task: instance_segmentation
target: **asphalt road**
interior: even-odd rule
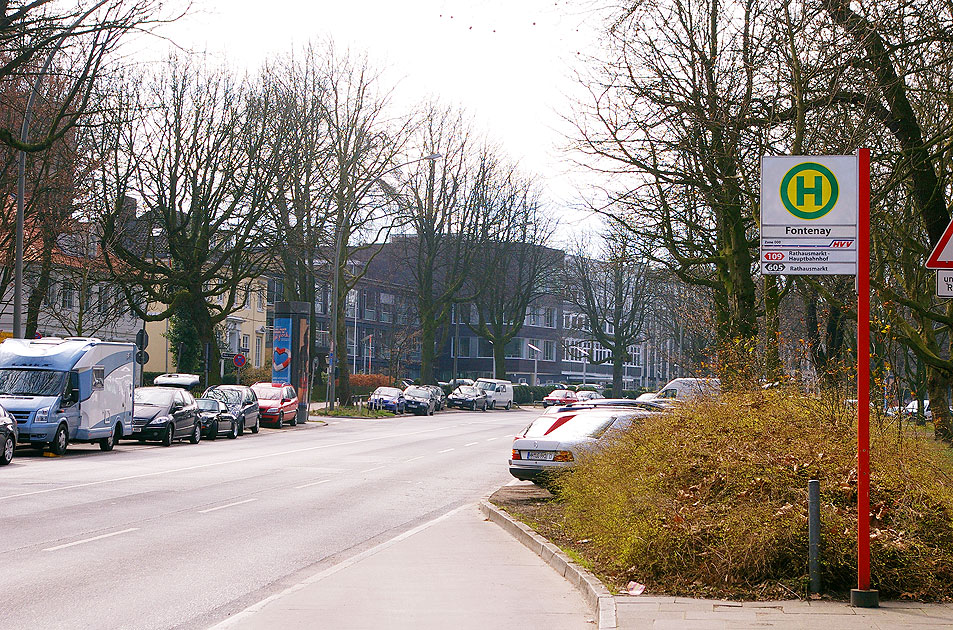
[[[323,568],[329,567],[467,502],[471,502],[511,480],[505,464],[513,434],[536,415],[525,411],[468,412],[449,410],[430,417],[407,416],[383,420],[337,420],[328,424],[268,429],[233,440],[202,441],[198,446],[179,442],[168,448],[124,442],[113,453],[103,453],[94,445],[72,445],[63,458],[46,458],[30,448],[19,448],[13,463],[0,471],[0,627],[6,630],[46,628],[203,629]]]

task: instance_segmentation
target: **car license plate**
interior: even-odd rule
[[[554,457],[554,452],[550,451],[527,451],[526,459],[533,460],[541,460],[552,461]]]

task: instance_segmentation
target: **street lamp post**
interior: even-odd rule
[[[537,378],[538,370],[537,372],[538,358],[539,354],[541,351],[539,348],[532,344],[527,343],[527,347],[534,351],[535,351],[534,358],[534,368],[533,373],[532,386],[537,386]]]
[[[336,345],[338,324],[337,310],[339,301],[338,291],[339,287],[340,263],[343,235],[343,223],[344,217],[339,215],[335,225],[335,245],[332,282],[331,309],[331,337],[329,359],[329,381],[328,408],[333,410],[336,396],[336,386],[334,374],[338,358]],[[387,174],[405,166],[426,160],[434,161],[442,157],[438,152],[427,156],[399,164],[381,173],[377,180]]]
[[[579,346],[573,346],[572,348],[579,352],[583,357],[583,385],[587,385],[587,363],[591,356],[589,352],[585,349]]]
[[[18,153],[17,206],[15,233],[14,301],[13,324],[13,338],[22,338],[22,293],[23,271],[25,175],[26,153],[22,148]],[[65,40],[76,27],[94,12],[104,5],[109,0],[101,0],[77,19],[60,35],[35,80],[28,99],[21,128],[20,143],[26,145],[29,134],[33,106],[42,81],[51,66],[54,56],[59,50]]]

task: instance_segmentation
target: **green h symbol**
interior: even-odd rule
[[[796,175],[796,190],[797,206],[803,206],[805,202],[804,197],[809,194],[813,196],[815,205],[820,205],[823,198],[823,179],[818,175],[814,176],[813,184],[810,188],[805,186],[805,175]]]

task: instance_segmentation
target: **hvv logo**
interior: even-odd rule
[[[847,248],[851,247],[854,241],[852,240],[832,240],[830,246],[832,248]]]

